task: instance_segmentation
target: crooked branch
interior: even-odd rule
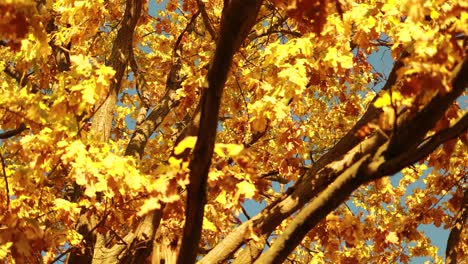
[[[454,225],[451,230],[449,236],[447,243],[446,252],[446,264],[453,264],[457,263],[458,249],[459,244],[462,232],[466,224],[468,216],[468,189],[465,189],[461,207],[459,211],[456,216],[456,219]]]
[[[26,130],[26,125],[23,123],[21,123],[19,127],[15,129],[6,131],[1,133],[0,134],[0,139],[6,139],[15,136],[19,134],[25,130]]]
[[[10,193],[8,181],[6,173],[6,166],[4,158],[2,154],[0,152],[0,157],[2,165],[2,170],[5,183],[6,195],[6,207],[9,208],[10,202]]]
[[[244,1],[240,0],[228,1],[229,5],[224,7],[225,12],[222,20],[220,33],[214,57],[207,76],[208,84],[207,90],[203,94],[201,100],[201,111],[200,122],[197,140],[189,166],[190,170],[186,211],[182,242],[177,263],[181,264],[194,263],[196,259],[198,250],[198,244],[200,240],[204,212],[204,208],[206,201],[206,183],[214,147],[219,111],[223,90],[234,54],[239,47],[241,43],[254,24],[260,7],[263,0]]]

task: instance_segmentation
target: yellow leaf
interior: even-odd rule
[[[245,195],[246,198],[252,198],[255,194],[256,187],[250,182],[246,181],[243,181],[237,184],[237,188],[238,188],[240,193]]]
[[[229,156],[235,156],[240,154],[244,148],[245,147],[241,144],[225,144],[224,147],[225,147],[227,151]]]
[[[67,147],[69,144],[69,142],[65,140],[62,140],[57,143],[57,147],[60,148]]]
[[[328,62],[334,67],[338,66],[337,65],[337,56],[338,58],[337,52],[338,54],[336,47],[331,47],[327,49],[329,50],[328,51],[323,61]]]
[[[75,65],[76,65],[76,71],[81,74],[86,75],[90,74],[92,67],[92,66],[88,58],[81,54],[77,55],[71,55],[70,58],[71,62]]]
[[[71,203],[71,202],[64,199],[58,198],[54,200],[55,207],[54,205],[54,210],[62,210],[70,212],[78,208],[76,203]]]
[[[102,84],[105,85],[109,85],[109,82],[110,78],[114,76],[115,72],[115,70],[111,67],[102,65],[96,72],[97,72],[98,76],[97,82]]]
[[[107,190],[107,183],[104,181],[100,181],[96,183],[95,186],[97,192],[102,192]],[[130,177],[128,178],[132,178],[134,177]]]
[[[219,143],[215,145],[214,152],[221,157],[230,156],[234,156],[239,155],[242,150],[244,149],[243,145],[239,144],[227,144]]]
[[[264,132],[267,126],[267,119],[262,117],[255,117],[250,120],[251,122],[252,130],[259,132]]]
[[[158,198],[152,197],[148,199],[144,201],[144,203],[140,208],[139,212],[137,214],[138,216],[142,216],[156,209],[159,209],[160,207],[160,201]]]
[[[184,160],[175,158],[172,156],[171,156],[168,161],[170,165],[175,166],[179,166],[182,162]]]
[[[226,194],[227,193],[223,190],[216,198],[215,201],[223,205],[225,205],[227,201]]]
[[[440,17],[440,13],[436,10],[432,8],[430,8],[431,12],[430,13],[430,17],[434,20],[438,19]],[[462,11],[462,17],[463,15],[464,11],[463,13]]]
[[[10,254],[8,253],[12,251],[10,249],[13,243],[11,242],[7,242],[4,244],[0,245],[0,259],[4,259]]]
[[[386,106],[391,106],[393,101],[394,103],[402,100],[402,96],[401,93],[397,92],[392,92],[391,96],[387,91],[374,102],[374,106],[378,108],[382,108]]]
[[[397,244],[399,243],[399,239],[396,233],[397,232],[389,232],[386,237],[386,241],[391,242],[389,243]]]
[[[86,175],[81,169],[77,169],[74,174],[75,178],[76,184],[81,185],[85,185],[87,183],[87,179]]]
[[[342,68],[344,68],[348,69],[353,67],[353,59],[351,55],[352,54],[346,55],[344,54],[340,56],[340,64]]]
[[[90,104],[93,104],[97,101],[94,99],[95,91],[95,87],[91,86],[93,85],[87,84],[89,85],[85,85],[84,89],[81,91],[83,100],[86,102]]]
[[[214,150],[214,151],[217,155],[221,157],[225,157],[226,156],[224,152],[223,153],[223,149],[218,145],[220,144],[216,144]]]
[[[401,30],[398,34],[397,32],[398,40],[403,43],[408,43],[412,41],[411,33],[412,35],[413,33],[413,31],[407,29],[403,29],[405,30]]]
[[[304,61],[300,61],[295,65],[294,66],[296,67],[290,67],[283,69],[280,73],[279,71],[278,77],[287,79],[289,81],[298,85],[298,86],[305,87],[309,81],[307,76],[306,73],[306,69],[304,65]]]
[[[216,170],[210,170],[209,174],[208,175],[208,179],[211,181],[215,181],[224,176],[224,173],[222,171]]]
[[[212,231],[216,232],[217,230],[216,226],[205,217],[204,216],[203,225],[203,229]]]
[[[96,189],[94,185],[95,184],[90,184],[88,186],[87,184],[84,194],[85,195],[89,197],[92,198],[96,197]]]
[[[174,149],[174,154],[176,155],[180,154],[186,150],[187,149],[193,149],[197,140],[197,137],[191,136],[184,138]]]
[[[377,23],[377,21],[375,17],[374,16],[370,16],[367,20],[367,24],[370,28],[374,27]]]
[[[132,177],[127,177],[125,178],[125,182],[128,186],[129,187],[134,190],[138,190],[141,189],[142,185],[145,185],[141,183],[143,179],[142,176],[138,175],[132,175]]]
[[[374,106],[377,108],[382,108],[382,107],[391,105],[390,99],[390,95],[389,97],[388,93],[385,93],[374,102]]]
[[[80,242],[81,244],[82,238],[83,238],[81,234],[80,234],[76,231],[72,229],[68,229],[70,230],[67,230],[67,237],[68,241],[66,242],[70,243],[70,245],[74,246],[79,244]]]

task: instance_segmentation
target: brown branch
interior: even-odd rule
[[[359,129],[379,116],[381,110],[375,108],[372,103],[364,115],[352,129],[339,141],[337,145],[328,152],[317,161],[303,178],[296,183],[294,187],[289,189],[287,194],[282,197],[279,201],[265,208],[261,213],[237,228],[237,230],[231,233],[208,254],[203,258],[202,263],[217,263],[223,261],[242,245],[245,239],[245,232],[249,230],[248,226],[253,225],[260,231],[256,234],[264,237],[268,236],[280,222],[294,212],[325,188],[333,182],[334,178],[329,175],[323,173],[324,167],[338,159],[347,152],[361,140],[356,134]],[[388,90],[396,81],[396,72],[402,65],[401,58],[395,65],[383,90]],[[236,259],[236,263],[248,263],[258,257],[241,253]],[[249,248],[251,242],[248,242],[245,252],[252,252]],[[464,74],[458,74],[456,79],[459,79]],[[454,80],[454,88],[456,83],[461,83],[460,81]],[[461,88],[457,84],[457,93]],[[406,57],[407,53],[403,53],[402,58]]]
[[[10,193],[8,181],[6,173],[6,166],[4,158],[2,154],[0,152],[0,157],[2,165],[2,170],[5,183],[6,195],[6,207],[9,208],[10,202]]]
[[[290,30],[282,29],[271,29],[271,28],[265,32],[251,36],[249,36],[249,39],[253,40],[259,38],[267,36],[274,34],[289,35],[293,37],[302,37],[302,34],[299,32],[294,31]]]
[[[178,105],[179,101],[172,99],[171,93],[181,87],[181,84],[183,77],[180,76],[180,71],[182,67],[181,56],[180,52],[181,48],[181,41],[184,34],[187,33],[192,24],[194,23],[199,14],[200,13],[196,13],[178,37],[173,49],[173,62],[170,70],[167,76],[166,83],[166,91],[157,108],[152,110],[149,116],[140,124],[136,128],[135,132],[132,136],[130,141],[126,149],[125,155],[133,156],[139,161],[143,155],[147,140],[161,124],[172,108]],[[139,75],[136,62],[132,62],[134,73],[136,70],[138,77]]]
[[[211,23],[210,19],[206,10],[205,4],[201,0],[197,0],[197,3],[199,11],[201,12],[203,21],[206,28],[210,35],[213,40],[217,40],[217,36],[215,31]]]
[[[259,257],[254,263],[258,264],[277,263],[282,263],[288,256],[300,243],[305,235],[329,213],[345,201],[352,192],[362,184],[358,177],[359,170],[364,163],[369,159],[370,155],[368,153],[348,168],[333,182],[295,216],[292,221],[284,231],[280,237],[276,239],[271,248]]]
[[[127,250],[125,255],[120,261],[120,263],[133,264],[145,263],[146,259],[151,255],[153,248],[154,239],[162,217],[163,211],[165,206],[161,204],[161,208],[147,214],[140,224],[138,226],[133,239],[128,239],[128,236],[126,237],[128,241],[132,241],[130,245],[125,247]],[[113,247],[112,250],[117,251]]]
[[[12,66],[10,65],[6,65],[6,68],[5,66],[4,71],[7,75],[16,80],[20,87],[23,87],[27,84],[29,75],[26,74],[18,71]]]
[[[6,65],[4,71],[7,75],[16,80],[16,81],[21,88],[25,87],[27,84],[29,80],[29,76],[33,74],[32,72],[27,74],[16,69],[11,65]],[[35,93],[39,91],[39,87],[36,83],[32,83],[31,92]]]
[[[394,64],[392,69],[383,88],[381,90],[378,95],[377,94],[371,102],[370,101],[369,107],[364,114],[359,120],[353,127],[350,131],[348,131],[344,137],[338,141],[338,143],[318,160],[311,169],[314,174],[320,169],[342,155],[343,155],[359,143],[362,139],[356,133],[364,126],[376,120],[383,111],[379,108],[374,107],[374,103],[384,91],[388,91],[394,86],[397,81],[397,73],[400,68],[404,66],[403,61],[408,55],[407,53],[403,53],[400,57]],[[310,178],[304,179],[309,181]]]
[[[33,74],[33,72],[27,74],[27,73],[19,71],[14,67],[10,64],[7,64],[3,70],[7,75],[16,80],[16,81],[20,87],[26,86],[29,80],[29,76]],[[16,135],[26,130],[26,125],[22,122],[19,127],[13,130],[0,133],[0,139],[5,139]],[[54,18],[51,18],[48,23],[47,33],[51,33],[53,29],[56,29],[56,25],[54,23]],[[39,91],[39,86],[33,82],[31,92],[35,93]],[[49,44],[53,50],[55,55],[57,55],[55,51],[58,47],[53,44],[52,40]],[[70,62],[69,58],[68,53],[64,56],[68,58],[66,66],[66,70],[68,70],[70,66]],[[60,71],[64,71],[64,69],[59,68]],[[62,54],[67,51],[62,50]]]
[[[370,164],[369,169],[366,173],[370,179],[376,179],[386,175],[391,175],[399,172],[403,168],[415,163],[421,160],[432,152],[442,144],[461,135],[468,130],[468,114],[465,114],[455,125],[440,131],[431,137],[428,141],[417,148],[410,151],[406,151],[399,155],[399,156],[385,162],[384,164],[382,160]]]
[[[130,52],[132,48],[133,38],[134,31],[141,14],[143,0],[127,0],[123,17],[116,38],[113,43],[111,54],[109,59],[107,65],[113,68],[116,72],[113,81],[111,85],[109,94],[103,103],[93,116],[92,131],[94,131],[96,138],[102,141],[107,141],[110,136],[114,110],[118,94],[124,74],[126,68],[129,60]],[[94,252],[95,255],[100,255],[107,260],[116,262],[119,254],[108,254],[109,250],[105,246],[103,234],[93,234],[94,231],[86,217],[86,213],[80,216],[78,232],[84,236],[86,245],[93,245],[93,249],[88,247],[84,255],[80,255],[78,251],[73,251],[69,256],[69,263],[91,263],[93,256],[92,250],[99,249],[100,252]]]
[[[458,213],[457,213],[455,222],[450,232],[446,248],[446,264],[455,264],[458,262],[457,257],[458,253],[461,234],[465,227],[468,216],[468,189],[465,188],[462,202],[461,207]]]
[[[179,102],[171,99],[171,93],[179,88],[183,78],[180,76],[181,64],[181,41],[184,34],[188,33],[191,26],[195,21],[199,14],[197,13],[192,16],[190,21],[182,32],[181,32],[174,45],[173,52],[173,63],[167,76],[166,85],[166,92],[157,108],[153,110],[149,116],[142,122],[138,124],[136,130],[127,146],[125,155],[135,157],[135,159],[140,160],[143,154],[148,139],[161,124],[172,108],[176,106]],[[130,234],[131,237],[126,239],[131,242],[130,246],[124,247],[127,249],[120,263],[143,263],[152,252],[155,235],[163,215],[164,205],[163,203],[160,208],[149,213],[145,217],[140,223],[137,228],[134,235]],[[132,51],[130,58],[130,65],[135,75],[135,78],[142,78],[141,83],[146,84],[142,74],[141,74]],[[115,253],[123,250],[122,245],[115,245],[111,250]]]
[[[370,41],[370,44],[376,46],[392,47],[394,44],[393,42],[380,39],[378,39],[374,41]]]
[[[185,222],[181,247],[178,258],[177,263],[182,264],[190,264],[196,261],[198,245],[201,235],[201,231],[206,200],[206,182],[211,162],[216,135],[217,124],[222,94],[223,90],[231,64],[233,56],[248,32],[249,32],[255,22],[262,0],[253,0],[248,2],[240,0],[234,0],[229,2],[229,6],[224,7],[225,12],[221,24],[220,35],[213,60],[207,76],[208,86],[201,99],[201,112],[200,123],[197,141],[189,165],[190,171],[187,202],[185,217]]]
[[[15,136],[19,134],[25,130],[26,130],[26,125],[23,123],[21,123],[19,127],[15,129],[6,131],[1,133],[0,134],[0,139],[6,139]]]
[[[454,73],[455,77],[452,82],[453,91],[443,94],[439,93],[431,100],[427,106],[416,115],[416,117],[407,120],[397,128],[398,132],[397,134],[392,136],[389,147],[386,153],[386,158],[391,158],[404,151],[415,148],[421,141],[430,129],[432,129],[445,112],[449,105],[451,105],[465,90],[468,86],[468,59],[465,59],[462,63],[458,65]]]
[[[93,118],[92,129],[96,134],[97,139],[103,141],[107,141],[110,136],[114,111],[118,93],[120,89],[125,70],[127,66],[131,52],[135,28],[141,14],[143,0],[127,0],[124,14],[121,22],[121,26],[118,31],[116,38],[113,43],[111,54],[106,64],[115,70],[114,80],[111,84],[109,94],[104,102],[101,106],[95,113]]]

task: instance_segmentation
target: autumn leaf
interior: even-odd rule
[[[183,139],[174,149],[174,154],[176,155],[180,154],[186,150],[187,149],[193,149],[195,145],[197,138],[192,136],[191,136]]]
[[[156,209],[159,209],[161,206],[160,200],[154,197],[153,197],[144,201],[143,205],[140,208],[137,214],[139,215],[137,216],[143,216]]]
[[[230,156],[228,157],[236,156],[240,154],[244,148],[244,146],[243,145],[233,144],[226,144],[218,143],[215,145],[214,152],[217,154],[221,157]]]
[[[382,108],[387,106],[391,106],[402,100],[403,97],[402,96],[399,92],[392,92],[391,94],[386,92],[374,102],[374,106],[378,108]]]
[[[252,198],[255,194],[255,190],[256,190],[255,186],[251,183],[247,181],[243,181],[239,183],[238,182],[237,186],[239,193],[243,194],[246,198]]]
[[[203,229],[206,230],[207,230],[215,232],[217,231],[217,229],[215,225],[205,217],[203,220]]]
[[[386,241],[390,243],[397,244],[399,243],[399,239],[396,233],[394,232],[389,232],[386,236]]]

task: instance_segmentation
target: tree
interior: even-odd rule
[[[166,1],[164,9],[148,8],[154,3],[137,0],[115,1],[47,1],[17,0],[0,3],[1,74],[0,127],[2,177],[0,203],[1,210],[0,257],[7,263],[195,263],[221,263],[231,260],[235,263],[407,262],[422,255],[441,262],[435,246],[419,227],[427,223],[450,230],[445,258],[448,264],[465,258],[468,252],[466,231],[467,207],[468,120],[466,102],[468,79],[467,38],[468,6],[465,1],[285,0]],[[388,74],[376,71],[368,59],[374,52],[390,52],[394,62]],[[249,217],[244,202],[255,201],[265,205],[257,215]]]

